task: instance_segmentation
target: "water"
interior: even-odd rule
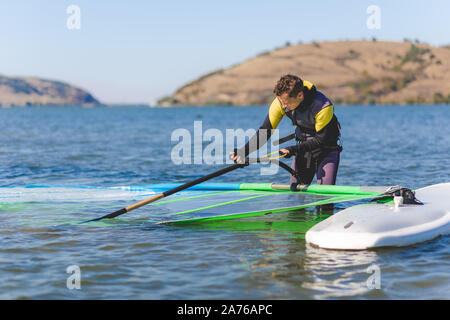
[[[0,109],[0,184],[3,193],[32,185],[61,186],[48,189],[61,193],[66,200],[57,202],[45,201],[49,194],[39,194],[39,188],[30,189],[0,204],[0,299],[311,299],[345,298],[360,299],[450,299],[450,294],[448,236],[404,248],[389,248],[354,252],[322,250],[305,245],[304,237],[308,223],[322,216],[314,209],[256,218],[243,221],[214,223],[192,226],[156,226],[144,220],[151,211],[143,207],[114,222],[82,225],[73,222],[96,217],[126,206],[147,195],[105,191],[107,187],[123,185],[142,185],[165,182],[182,182],[199,177],[223,167],[219,165],[174,165],[170,159],[171,149],[177,142],[171,142],[171,133],[178,128],[185,128],[192,132],[194,120],[202,121],[203,129],[256,128],[261,124],[267,111],[266,107],[164,108],[127,107],[103,108],[67,108],[44,107]],[[337,107],[336,113],[341,121],[344,147],[337,182],[342,185],[402,185],[417,188],[450,180],[450,108],[445,106]],[[233,171],[214,180],[218,182],[288,182],[287,174],[281,171],[274,176],[261,176],[259,165]],[[81,288],[70,290],[66,285],[72,274],[67,268],[75,265],[81,269]],[[379,289],[369,287],[367,281],[374,273],[370,267],[378,269],[381,281]],[[290,133],[290,121],[283,120],[280,135]],[[99,188],[74,191],[67,186],[90,186]]]

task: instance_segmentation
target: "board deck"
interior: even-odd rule
[[[450,183],[441,183],[416,190],[416,196],[424,205],[414,205],[404,204],[396,207],[393,202],[364,204],[351,207],[341,211],[312,227],[306,234],[305,239],[309,244],[328,249],[340,249],[359,250],[377,247],[394,246],[405,246],[433,239],[442,235],[450,234]]]

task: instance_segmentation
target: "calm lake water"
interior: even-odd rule
[[[176,143],[170,141],[174,129],[183,128],[193,132],[194,121],[202,121],[203,129],[258,128],[266,116],[267,107],[161,108],[132,107],[96,108],[68,107],[0,109],[0,299],[331,299],[450,299],[450,260],[448,236],[408,247],[358,251],[335,251],[316,249],[305,244],[304,235],[311,221],[322,212],[312,209],[239,221],[178,227],[172,226],[156,226],[144,219],[151,212],[146,206],[126,215],[116,223],[78,224],[73,222],[97,217],[133,203],[139,196],[109,189],[114,186],[136,186],[167,182],[184,182],[208,174],[224,166],[203,164],[175,165],[171,160],[171,151]],[[343,150],[337,181],[341,185],[402,185],[413,188],[450,181],[450,106],[351,106],[335,108],[342,127]],[[281,171],[273,176],[262,176],[257,164],[217,178],[215,182],[288,182],[287,174]],[[368,267],[379,268],[380,288],[368,288],[367,281],[373,274]],[[80,289],[69,289],[74,272],[69,266],[78,266],[81,276]],[[281,135],[290,133],[291,124],[285,118],[281,125]],[[61,202],[50,201],[52,192],[63,198]],[[338,204],[334,212],[349,205]],[[71,186],[87,186],[96,188],[71,188]],[[28,188],[38,185],[49,188]]]

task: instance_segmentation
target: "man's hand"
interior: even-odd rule
[[[292,155],[290,151],[290,150],[284,148],[279,150],[280,152],[281,153],[286,154],[285,158],[290,158]]]
[[[240,156],[238,155],[233,151],[231,152],[230,153],[230,159],[237,163],[242,163],[244,162]]]

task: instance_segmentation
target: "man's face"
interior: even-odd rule
[[[280,101],[284,109],[292,110],[296,109],[303,100],[304,98],[303,92],[301,90],[296,97],[291,97],[287,94],[289,93],[282,93],[278,98]]]

